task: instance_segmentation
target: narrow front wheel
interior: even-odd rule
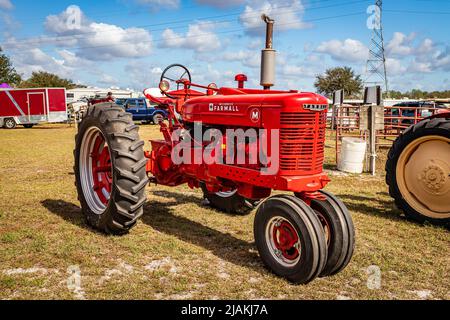
[[[353,255],[355,244],[355,232],[352,218],[348,210],[342,201],[332,194],[324,191],[319,191],[325,196],[326,200],[312,200],[311,207],[317,215],[323,227],[327,243],[328,252],[326,264],[320,275],[321,277],[332,276],[342,271],[349,263]]]
[[[254,231],[255,241],[262,260],[266,266],[276,274],[285,278],[292,282],[300,284],[305,284],[316,278],[322,271],[326,262],[327,256],[327,249],[325,237],[319,220],[311,208],[302,201],[293,197],[287,196],[275,196],[264,201],[257,210],[254,225]]]

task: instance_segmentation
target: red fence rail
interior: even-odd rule
[[[440,109],[423,107],[406,107],[386,106],[384,109],[384,119],[385,125],[384,130],[377,131],[376,140],[376,146],[377,148],[390,146],[397,137],[406,129],[412,125],[416,124],[425,118],[434,115]],[[333,119],[330,112],[328,118],[329,128],[335,131],[336,140],[335,138],[336,163],[338,163],[342,139],[346,137],[358,137],[368,141],[368,132],[364,130],[360,130],[360,118],[361,106],[343,105],[338,108]]]

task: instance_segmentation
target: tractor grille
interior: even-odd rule
[[[317,174],[322,172],[324,159],[324,148],[326,128],[326,112],[316,112],[314,113],[281,113],[280,130],[280,168],[283,174],[292,175],[296,175]]]

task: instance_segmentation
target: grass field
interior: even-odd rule
[[[148,199],[143,218],[130,234],[120,237],[106,236],[87,227],[81,213],[74,185],[73,162],[74,129],[64,125],[47,125],[30,129],[0,130],[0,299],[261,299],[450,299],[450,235],[447,229],[430,226],[421,226],[405,220],[394,206],[387,192],[382,167],[386,155],[379,157],[379,176],[354,176],[330,172],[332,182],[327,189],[341,197],[351,211],[357,232],[357,244],[354,258],[345,271],[334,277],[319,279],[306,286],[295,286],[273,275],[263,267],[253,242],[253,214],[243,217],[232,217],[202,205],[202,194],[186,187],[170,188],[159,186],[147,187]],[[156,126],[142,126],[140,135],[147,140],[160,136]],[[330,139],[327,150],[327,168],[332,168],[334,150]],[[377,270],[380,270],[381,282],[377,282]],[[72,273],[80,270],[80,277]]]

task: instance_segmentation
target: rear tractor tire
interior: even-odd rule
[[[305,202],[292,196],[274,196],[264,201],[259,207],[256,214],[254,225],[254,235],[257,248],[264,264],[277,275],[297,284],[307,284],[320,275],[327,261],[327,245],[322,226],[316,214]]]
[[[212,207],[218,210],[229,214],[240,215],[247,215],[253,210],[257,203],[257,201],[245,198],[238,194],[237,190],[234,190],[226,192],[221,192],[213,193],[209,192],[205,185],[201,183],[201,187],[204,194],[204,197],[209,203]]]
[[[145,188],[148,183],[146,172],[146,160],[143,149],[144,142],[140,140],[138,133],[138,126],[133,123],[132,115],[126,112],[119,106],[109,103],[103,103],[89,107],[80,124],[76,140],[76,147],[74,152],[75,160],[74,168],[79,201],[88,224],[96,229],[109,234],[119,235],[127,233],[136,223],[143,213],[143,207],[146,200]]]
[[[386,165],[386,181],[389,186],[389,192],[397,207],[404,212],[407,218],[421,223],[428,222],[441,225],[450,224],[450,117],[427,119],[409,128],[396,139],[389,153]]]

